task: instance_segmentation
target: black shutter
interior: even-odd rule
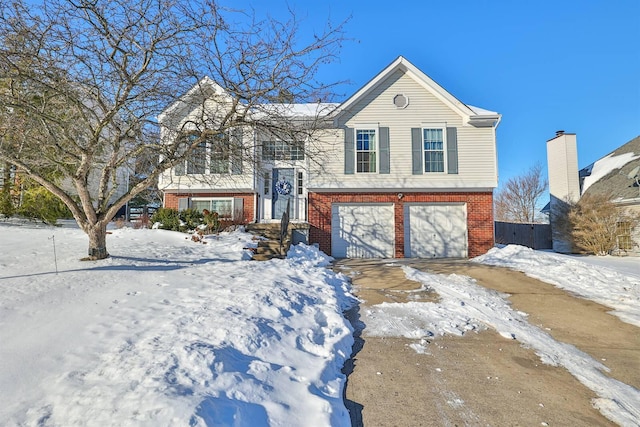
[[[453,127],[447,127],[446,131],[447,133],[447,156],[448,174],[458,174],[458,157],[457,134],[457,128]]]
[[[243,156],[243,149],[242,151],[243,143],[243,136],[242,129],[238,129],[236,128],[231,131],[230,143],[231,147],[231,174],[236,175],[242,174]]]
[[[355,154],[354,133],[354,129],[345,127],[344,132],[344,174],[354,174],[355,162]]]
[[[412,173],[415,175],[419,175],[423,174],[423,147],[422,128],[411,128],[412,150]]]
[[[379,163],[380,169],[379,174],[390,174],[390,153],[389,130],[388,126],[379,128],[380,136],[379,138],[380,142],[380,156]]]

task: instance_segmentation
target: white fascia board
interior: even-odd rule
[[[474,116],[470,117],[468,122],[471,126],[479,128],[484,127],[492,127],[497,128],[501,120],[502,115],[498,114],[493,116]]]
[[[208,95],[206,89],[210,90],[212,95],[225,95],[226,91],[209,77],[205,76],[188,91],[183,95],[181,96],[158,115],[158,121],[161,122],[169,115],[181,107],[188,106],[188,100],[197,95],[204,95],[205,99]],[[231,97],[227,93],[227,98],[231,99]]]
[[[392,73],[399,69],[404,71],[426,90],[431,93],[465,119],[465,122],[469,120],[469,117],[475,115],[475,112],[465,104],[460,101],[402,56],[400,56],[379,73],[354,94],[340,105],[336,117],[359,101],[364,96],[380,84]]]
[[[173,186],[167,185],[159,190],[166,194],[191,194],[195,193],[199,194],[197,197],[204,197],[200,195],[201,194],[213,195],[220,194],[253,194],[258,191],[250,187],[235,187],[231,189],[214,189],[206,187],[200,188],[190,188]],[[232,196],[228,197],[232,199]]]
[[[403,64],[410,76],[427,90],[465,119],[465,122],[479,126],[497,126],[501,118],[499,113],[478,107],[470,106],[462,102],[423,72],[408,61],[405,60]]]
[[[404,59],[401,55],[389,65],[374,77],[340,105],[338,109],[341,112],[347,109],[357,102],[366,94],[371,90],[381,83],[384,78],[388,76]]]
[[[497,128],[501,120],[502,115],[496,112],[483,109],[482,108],[469,105],[468,107],[476,114],[469,117],[469,124],[475,127],[492,127]]]
[[[250,109],[253,118],[257,120],[270,117],[272,115],[294,119],[321,118],[330,117],[339,105],[334,103],[273,103],[271,104],[260,104],[255,106]]]
[[[370,184],[363,184],[360,186],[352,184],[348,184],[343,187],[334,185],[328,186],[308,185],[308,192],[327,193],[360,193],[364,192],[369,193],[402,193],[406,194],[413,193],[417,193],[470,192],[476,193],[481,192],[493,192],[497,187],[497,182],[491,182],[484,180],[472,186],[454,186],[443,184],[444,185],[414,186],[406,186],[401,188],[385,186],[371,187]]]
[[[464,118],[468,118],[475,113],[466,105],[417,68],[411,64],[407,62],[406,66],[407,70],[407,74],[413,78],[418,83],[442,102]]]

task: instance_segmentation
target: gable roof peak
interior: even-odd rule
[[[212,96],[228,95],[225,89],[208,76],[204,76],[190,88],[187,92],[180,96],[175,100],[158,115],[158,120],[162,121],[173,113],[181,108],[188,107],[191,105],[189,100],[196,99],[201,99]]]
[[[461,116],[468,122],[471,118],[478,115],[477,111],[463,103],[428,76],[403,56],[401,54],[386,67],[345,101],[340,106],[340,111],[345,111],[362,99],[390,76],[395,71],[400,70],[408,75],[424,88],[435,96]],[[489,113],[497,120],[499,120],[499,114],[482,109],[482,117]]]

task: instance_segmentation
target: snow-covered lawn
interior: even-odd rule
[[[329,259],[311,247],[295,246],[286,260],[251,262],[245,248],[253,244],[249,234],[237,232],[207,239],[205,244],[193,243],[182,234],[159,230],[114,229],[107,242],[112,258],[97,262],[77,261],[86,252],[87,237],[75,227],[52,228],[0,222],[0,425],[77,426],[265,426],[349,426],[350,420],[342,400],[345,379],[340,370],[352,350],[352,329],[341,313],[357,302],[349,292],[348,279],[325,268]],[[575,347],[555,341],[549,334],[528,323],[526,314],[512,310],[504,295],[484,288],[466,276],[424,273],[404,266],[406,276],[439,293],[441,301],[375,305],[362,314],[368,335],[402,335],[415,339],[414,350],[424,353],[428,337],[491,328],[534,349],[544,363],[563,366],[599,396],[593,403],[607,417],[622,425],[636,425],[640,415],[640,391],[606,376],[606,367]],[[623,320],[639,326],[640,317],[640,278],[554,254],[507,245],[473,261],[511,267],[611,307]],[[57,255],[57,275],[53,246]]]
[[[107,244],[113,257],[99,262],[78,262],[86,250],[87,238],[78,228],[57,228],[0,224],[0,426],[18,425],[169,426],[350,425],[349,416],[341,399],[345,378],[340,369],[350,354],[353,341],[351,327],[341,313],[356,302],[348,292],[347,279],[324,268],[328,259],[313,248],[297,247],[286,261],[252,262],[244,248],[251,244],[251,236],[243,233],[222,234],[219,239],[207,239],[207,244],[193,243],[182,234],[160,230],[113,229]],[[54,241],[59,274],[55,274]]]

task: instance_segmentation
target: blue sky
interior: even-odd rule
[[[272,1],[242,0],[233,4],[254,7],[258,14],[269,13],[278,18],[290,6],[303,20],[304,27],[321,29],[327,18],[337,23],[351,17],[345,28],[348,41],[344,43],[339,61],[323,68],[319,77],[325,81],[350,80],[340,91],[348,96],[357,90],[398,56],[402,55],[463,102],[501,113],[503,117],[498,132],[499,179],[502,184],[540,162],[546,171],[546,142],[560,129],[577,134],[579,166],[584,167],[640,134],[640,0],[524,1],[511,0],[457,1],[384,1],[374,0]]]

